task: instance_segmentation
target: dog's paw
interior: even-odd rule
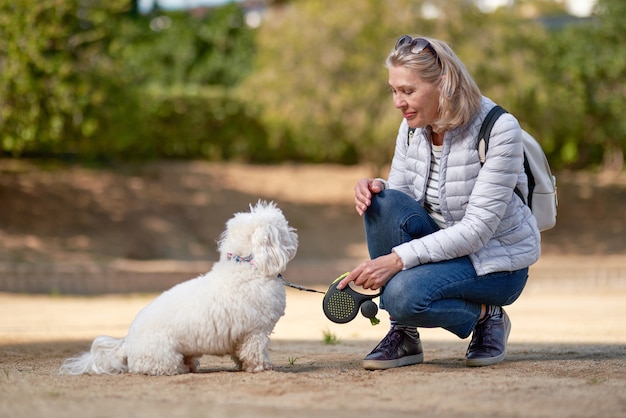
[[[255,373],[272,370],[274,366],[270,363],[262,363],[260,364],[248,364],[243,366],[243,370],[246,372]]]
[[[198,368],[200,364],[199,360],[195,357],[186,356],[185,358],[184,356],[184,365],[182,369],[183,374],[184,373],[196,373]]]

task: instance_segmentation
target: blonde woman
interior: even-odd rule
[[[355,209],[364,219],[366,237],[371,259],[358,265],[337,287],[343,288],[350,282],[372,289],[382,288],[381,305],[392,317],[389,333],[362,362],[365,369],[385,369],[423,362],[423,351],[417,327],[441,327],[461,338],[472,336],[466,355],[466,366],[483,366],[499,363],[504,359],[511,323],[502,306],[511,304],[519,297],[527,281],[529,268],[540,256],[540,234],[531,211],[514,192],[515,187],[527,194],[527,180],[523,168],[523,150],[521,130],[516,119],[510,114],[502,115],[494,125],[485,164],[481,166],[477,149],[477,137],[482,121],[495,103],[482,95],[461,61],[447,44],[439,40],[405,35],[397,41],[386,61],[394,106],[402,112],[403,119],[399,129],[388,179],[360,179],[355,186]]]

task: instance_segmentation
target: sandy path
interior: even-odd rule
[[[546,254],[532,270],[529,285],[522,297],[507,310],[513,322],[507,360],[498,366],[466,369],[462,360],[468,341],[458,339],[441,330],[421,330],[426,362],[421,365],[371,373],[361,368],[361,360],[386,332],[386,324],[373,327],[363,317],[343,326],[330,323],[321,313],[321,295],[288,290],[288,309],[272,335],[271,354],[276,370],[258,374],[234,373],[230,359],[204,356],[200,373],[170,377],[120,376],[59,376],[57,372],[62,360],[85,350],[96,335],[105,334],[122,337],[138,311],[153,299],[154,294],[86,297],[0,294],[0,418],[167,417],[377,417],[626,417],[626,271],[622,218],[615,216],[626,200],[626,177],[620,176],[614,187],[604,187],[597,177],[561,173],[559,228],[544,234]],[[128,263],[129,255],[157,241],[169,244],[143,256],[165,257],[175,264],[171,271],[181,271],[179,260],[196,260],[187,253],[177,253],[189,243],[206,244],[197,251],[214,255],[214,238],[221,232],[224,219],[261,197],[278,201],[298,229],[302,243],[287,279],[309,286],[344,270],[343,260],[366,257],[360,221],[350,207],[355,179],[372,174],[366,167],[296,166],[264,167],[198,163],[161,163],[135,172],[130,179],[123,173],[74,168],[55,172],[18,168],[0,179],[6,191],[0,211],[13,229],[0,230],[0,271],[5,279],[17,280],[14,260],[22,260],[27,274],[22,277],[48,282],[55,278],[52,268],[67,268],[67,263],[92,262],[104,256],[125,262],[119,269],[149,276],[171,272],[160,263]],[[108,271],[94,271],[90,279],[109,280]],[[324,344],[323,333],[337,337],[340,344]],[[159,220],[151,228],[138,228],[144,219]],[[81,275],[59,275],[58,279],[87,280]],[[86,212],[80,202],[103,210]],[[326,260],[341,262],[341,266],[320,265]],[[122,226],[109,223],[111,217],[123,221]],[[125,242],[130,242],[124,253],[116,250]]]
[[[57,370],[62,359],[87,348],[89,340],[101,333],[122,336],[135,315],[154,295],[79,297],[59,297],[0,294],[0,417],[87,417],[116,416],[149,417],[162,416],[193,417],[200,416],[223,417],[414,416],[439,416],[624,417],[626,413],[626,292],[624,287],[561,290],[532,281],[519,301],[508,309],[513,325],[507,361],[498,366],[476,369],[464,368],[462,357],[468,341],[461,341],[440,330],[422,330],[426,364],[381,372],[367,372],[360,367],[360,360],[386,331],[386,324],[374,327],[363,317],[344,325],[331,324],[320,311],[320,295],[288,290],[288,309],[272,336],[271,355],[277,370],[258,374],[232,373],[230,360],[208,356],[203,357],[201,373],[173,377],[119,376],[57,376]],[[340,344],[328,345],[323,343],[324,332],[337,337]]]

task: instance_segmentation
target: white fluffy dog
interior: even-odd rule
[[[230,355],[240,371],[257,372],[271,369],[268,347],[270,334],[285,310],[286,296],[284,286],[278,276],[296,254],[298,239],[294,229],[290,227],[282,212],[275,204],[259,201],[249,212],[237,213],[227,223],[218,243],[220,258],[209,273],[179,284],[162,294],[140,312],[132,323],[127,336],[119,340],[108,336],[96,337],[89,352],[66,360],[59,371],[63,374],[113,374],[126,372],[153,375],[170,375],[194,372],[202,355]]]

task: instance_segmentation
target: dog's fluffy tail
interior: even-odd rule
[[[124,347],[125,338],[117,339],[106,336],[99,336],[93,342],[90,351],[83,353],[77,357],[66,359],[60,369],[59,374],[77,375],[86,373],[101,374],[116,374],[123,373],[128,371],[127,358]]]

